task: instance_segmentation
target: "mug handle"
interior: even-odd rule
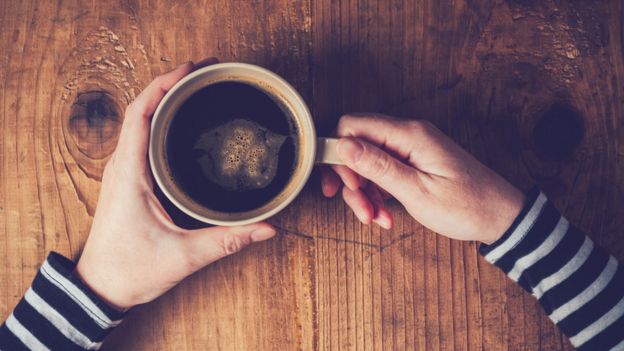
[[[317,140],[317,144],[316,157],[315,164],[328,164],[339,165],[344,164],[339,158],[337,152],[337,148],[338,138],[330,138],[319,137]]]

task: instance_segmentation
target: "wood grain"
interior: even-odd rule
[[[619,258],[624,259],[620,228],[623,224],[624,151],[624,5],[618,0],[564,2],[548,0],[410,1],[343,0],[339,1],[121,1],[93,2],[74,0],[61,2],[25,1],[0,3],[0,229],[0,316],[6,317],[27,288],[48,251],[54,250],[77,259],[88,232],[97,200],[102,169],[115,145],[124,108],[151,79],[185,61],[216,55],[223,61],[241,61],[263,65],[290,80],[309,103],[321,134],[329,133],[342,113],[353,111],[373,111],[432,121],[481,160],[524,189],[538,183],[568,217]],[[225,349],[391,350],[571,350],[569,343],[549,321],[532,297],[479,257],[476,244],[451,241],[422,228],[395,203],[390,204],[397,225],[390,231],[360,224],[340,199],[322,199],[316,175],[300,197],[271,222],[280,228],[279,237],[203,269],[154,303],[136,308],[107,341],[105,350]],[[553,113],[553,105],[563,108],[564,113]]]

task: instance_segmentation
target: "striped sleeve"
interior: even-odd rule
[[[75,267],[73,262],[55,252],[51,252],[39,270],[31,286],[27,291],[22,299],[0,328],[0,350],[92,350],[99,349],[104,338],[114,327],[120,323],[124,313],[115,310],[106,304],[99,298],[72,273]]]
[[[580,350],[624,350],[624,267],[564,218],[538,189],[533,189],[527,196],[525,207],[507,232],[496,242],[491,245],[481,245],[480,252],[488,262],[494,264],[538,299],[542,307],[549,317],[569,338],[573,346]]]

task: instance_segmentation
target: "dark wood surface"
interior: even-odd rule
[[[97,200],[102,169],[115,145],[125,106],[154,77],[184,61],[216,56],[223,61],[241,61],[262,65],[284,76],[300,91],[312,109],[320,134],[328,134],[342,112],[373,111],[432,121],[480,159],[524,190],[537,183],[569,218],[620,259],[624,258],[621,230],[623,217],[624,7],[622,1],[481,0],[453,1],[163,1],[2,1],[0,9],[0,317],[6,317],[28,287],[38,267],[51,249],[77,259],[88,233]],[[300,197],[271,221],[281,229],[278,237],[202,270],[153,303],[136,308],[103,347],[108,350],[252,349],[277,350],[315,349],[366,350],[388,349],[453,350],[571,350],[569,343],[544,315],[535,300],[479,257],[476,244],[451,241],[422,228],[396,204],[390,204],[397,225],[391,232],[360,224],[340,199],[323,199],[316,175]]]

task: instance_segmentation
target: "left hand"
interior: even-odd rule
[[[100,195],[90,234],[76,268],[76,273],[95,293],[112,306],[122,310],[153,300],[164,293],[190,274],[219,259],[236,252],[251,243],[266,240],[276,235],[274,228],[267,224],[261,223],[239,227],[213,227],[195,230],[188,230],[178,227],[165,211],[155,195],[147,157],[147,150],[150,128],[150,119],[164,95],[179,80],[196,68],[217,62],[217,59],[209,59],[195,65],[191,62],[183,64],[174,70],[153,80],[127,108],[117,147],[104,170]]]

